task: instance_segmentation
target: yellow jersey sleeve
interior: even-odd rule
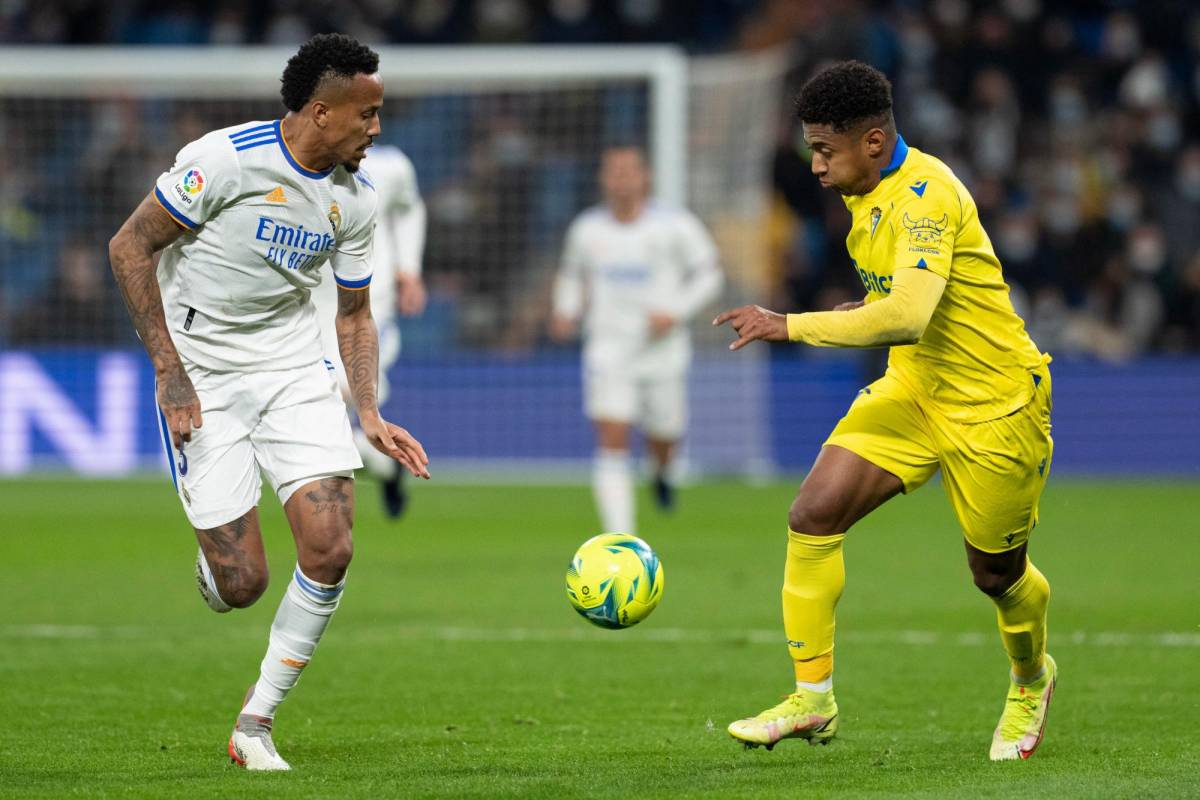
[[[917,343],[930,321],[947,285],[946,280],[928,270],[906,268],[897,271],[887,296],[852,310],[813,312],[786,315],[789,340],[824,347],[874,347]]]
[[[910,186],[901,195],[894,209],[891,223],[893,235],[893,269],[898,270],[908,267],[928,270],[946,280],[950,280],[955,252],[955,246],[963,224],[962,204],[952,184],[936,180],[923,179]]]

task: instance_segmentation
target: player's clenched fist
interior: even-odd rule
[[[766,341],[789,341],[786,316],[755,305],[748,305],[720,313],[712,323],[717,326],[729,322],[739,338],[730,345],[730,350],[737,350],[754,340],[760,339]]]

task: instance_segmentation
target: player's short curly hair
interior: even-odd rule
[[[349,79],[360,73],[370,75],[378,71],[379,58],[377,53],[346,34],[317,34],[300,47],[297,53],[288,60],[282,76],[281,95],[285,107],[291,111],[299,111],[312,99],[322,81],[332,78]]]
[[[851,60],[836,63],[820,71],[803,86],[796,101],[797,114],[802,123],[830,125],[836,132],[844,132],[868,120],[890,121],[893,107],[891,84],[882,72],[862,62]]]

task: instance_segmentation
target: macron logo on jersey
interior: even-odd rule
[[[928,180],[916,183],[909,187],[918,197],[922,197],[928,185]]]
[[[303,225],[296,227],[281,224],[269,217],[259,216],[255,238],[270,245],[264,258],[292,270],[300,270],[312,264],[326,253],[334,250],[336,241],[332,235],[305,230]]]

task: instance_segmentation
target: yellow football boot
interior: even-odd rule
[[[1049,705],[1056,685],[1058,671],[1054,660],[1047,654],[1045,658],[1045,672],[1039,680],[1024,686],[1011,682],[1002,716],[995,731],[990,751],[990,757],[992,761],[1027,759],[1031,757],[1043,738]]]
[[[808,740],[811,745],[826,744],[836,735],[838,724],[838,708],[832,690],[821,692],[799,689],[780,703],[754,717],[739,720],[729,724],[728,733],[749,748],[764,746],[769,750],[783,738],[800,738]]]

